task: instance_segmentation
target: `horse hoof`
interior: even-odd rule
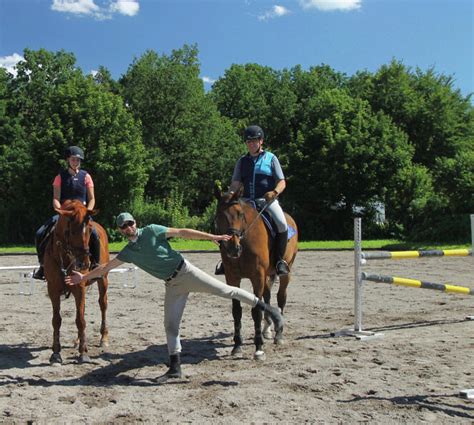
[[[106,348],[109,347],[109,342],[107,341],[101,341],[100,343],[100,347]]]
[[[85,355],[80,355],[78,359],[78,363],[82,364],[87,363],[91,363],[91,360],[89,356]]]
[[[275,338],[274,340],[274,344],[279,345],[283,345],[284,343],[284,341],[282,337],[278,337],[280,338]]]
[[[242,354],[242,347],[240,346],[236,346],[238,347],[234,347],[231,353],[232,356],[238,356]]]
[[[267,339],[272,339],[272,332],[270,327],[266,328],[268,329],[264,329],[262,333],[264,338]]]
[[[265,355],[264,351],[259,350],[255,352],[254,356],[254,360],[259,361],[264,361],[266,359],[266,355]]]
[[[55,365],[57,366],[62,364],[62,358],[60,354],[58,353],[53,353],[50,358],[49,361],[51,365]]]

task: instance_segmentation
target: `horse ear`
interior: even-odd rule
[[[88,208],[87,212],[89,216],[94,216],[98,214],[100,210],[99,209],[95,209],[89,210]]]
[[[217,180],[216,179],[214,186],[214,195],[218,201],[219,200],[220,200],[222,196],[222,189],[221,182]]]
[[[240,186],[235,195],[236,198],[239,198],[243,196],[243,189],[244,189],[243,185],[240,185]]]
[[[58,214],[62,216],[72,216],[74,213],[74,211],[62,209],[55,209]]]

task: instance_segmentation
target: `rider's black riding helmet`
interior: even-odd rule
[[[82,149],[76,146],[69,146],[65,151],[65,155],[66,159],[72,156],[72,157],[76,157],[82,160],[84,160],[84,153]]]
[[[260,127],[256,125],[252,125],[248,127],[247,127],[244,132],[244,140],[263,139],[264,137],[264,133],[261,127]]]

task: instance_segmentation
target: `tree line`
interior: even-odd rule
[[[281,199],[284,208],[293,215],[299,224],[302,240],[352,238],[352,216],[363,214],[365,236],[376,237],[392,236],[414,240],[469,240],[469,213],[474,213],[474,111],[470,96],[464,96],[455,88],[453,77],[437,73],[434,68],[426,70],[412,69],[395,59],[373,72],[362,70],[349,77],[323,64],[304,70],[299,64],[290,69],[277,70],[257,64],[233,64],[206,92],[201,79],[197,45],[185,45],[167,55],[150,50],[132,61],[124,75],[115,81],[104,65],[93,75],[83,74],[71,52],[24,49],[24,61],[18,63],[16,76],[0,68],[0,137],[1,219],[0,243],[31,243],[36,229],[54,212],[51,206],[53,178],[65,164],[63,152],[68,145],[77,145],[84,149],[86,158],[82,166],[93,176],[99,213],[97,220],[107,226],[113,239],[114,216],[122,210],[131,210],[142,223],[157,222],[172,226],[191,226],[212,231],[215,204],[213,188],[217,180],[225,187],[229,184],[235,162],[247,150],[241,136],[246,125],[258,124],[266,131],[265,147],[277,154],[287,177],[287,188]],[[379,205],[385,208],[385,221],[374,220]]]

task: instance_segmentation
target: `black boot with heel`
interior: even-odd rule
[[[277,256],[276,271],[277,275],[288,275],[290,271],[288,264],[284,259],[285,254],[287,245],[288,237],[288,231],[284,231],[276,235],[276,239],[275,243]]]

